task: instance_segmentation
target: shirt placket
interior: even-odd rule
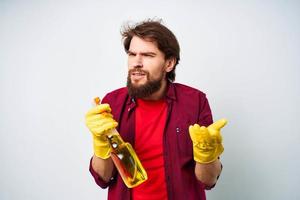
[[[172,103],[171,99],[167,99],[167,116],[166,123],[164,128],[163,137],[163,150],[164,160],[165,174],[165,178],[167,187],[168,199],[173,199],[172,194],[173,196],[172,188],[171,177],[172,167],[169,154],[169,146],[168,141],[169,143],[167,132],[167,127],[169,119],[171,114],[172,108]]]

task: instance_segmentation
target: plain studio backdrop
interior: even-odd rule
[[[96,96],[103,97],[107,92],[125,85],[127,74],[126,55],[123,49],[120,33],[121,26],[127,22],[132,23],[148,18],[162,18],[164,23],[175,33],[181,46],[181,60],[177,68],[177,81],[195,87],[206,93],[209,100],[215,120],[226,116],[229,124],[222,130],[225,150],[221,158],[224,168],[216,188],[207,192],[208,200],[224,199],[229,200],[279,200],[283,199],[294,200],[300,199],[299,187],[300,183],[300,138],[299,134],[300,70],[300,2],[291,0],[273,1],[260,0],[198,1],[185,0],[181,1],[102,1],[98,0],[78,1],[9,1],[1,0],[0,5],[0,79],[1,83],[0,114],[0,200],[17,200],[106,199],[108,191],[98,188],[88,171],[88,164],[93,152],[91,135],[85,126],[84,115],[92,105],[92,99]]]

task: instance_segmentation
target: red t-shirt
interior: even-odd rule
[[[136,116],[135,139],[135,150],[144,167],[146,171],[148,176],[148,180],[142,184],[132,189],[132,194],[133,200],[167,200],[167,191],[166,187],[164,166],[163,151],[163,134],[166,121],[167,111],[167,105],[164,100],[156,101],[149,101],[138,99],[137,100]]]

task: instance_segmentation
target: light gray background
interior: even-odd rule
[[[229,200],[263,200],[300,199],[299,187],[300,183],[299,107],[300,97],[299,81],[300,67],[299,53],[300,47],[300,2],[291,0],[273,1],[258,0],[254,1],[193,1],[189,0],[181,1],[91,1],[12,1],[0,1],[0,78],[1,82],[0,115],[0,200],[22,199],[26,200],[97,199],[105,199],[108,191],[99,189],[88,172],[89,159],[92,154],[92,142],[90,134],[84,124],[84,115],[91,106],[93,97],[102,96],[109,91],[125,85],[127,72],[126,59],[119,32],[122,25],[127,21],[135,22],[150,17],[162,18],[164,22],[177,36],[181,46],[181,62],[177,69],[177,81],[198,88],[207,94],[213,111],[215,120],[225,116],[230,121],[223,131],[225,151],[222,157],[224,169],[216,188],[207,192],[208,200],[224,199]]]

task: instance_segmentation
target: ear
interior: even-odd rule
[[[166,63],[166,66],[165,71],[168,72],[172,71],[174,67],[176,62],[176,58],[173,57],[173,58],[168,59]]]

